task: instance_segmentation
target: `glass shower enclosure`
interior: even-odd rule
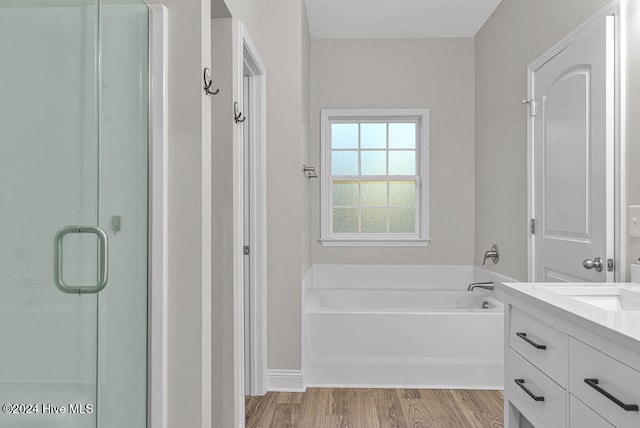
[[[149,54],[148,9],[142,0],[0,0],[0,407],[0,427],[143,428],[147,423],[148,120]]]

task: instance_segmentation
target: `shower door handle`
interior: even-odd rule
[[[99,292],[106,287],[108,280],[108,240],[107,235],[104,230],[97,226],[91,226],[76,225],[62,227],[56,234],[54,240],[54,281],[57,288],[62,292],[76,294],[94,294]],[[63,237],[70,233],[83,234],[95,234],[98,240],[98,276],[96,285],[80,286],[71,286],[65,283],[63,276]]]

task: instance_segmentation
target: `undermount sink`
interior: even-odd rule
[[[600,288],[594,287],[554,287],[549,289],[554,292],[574,299],[581,302],[609,311],[640,311],[640,292],[632,291],[628,289],[620,287],[604,287]]]

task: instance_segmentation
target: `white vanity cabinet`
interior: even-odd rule
[[[505,298],[505,426],[509,428],[632,428],[640,428],[640,311],[603,309],[566,296],[565,293],[554,293],[550,284],[540,285],[540,289],[534,291],[534,284],[504,284]]]

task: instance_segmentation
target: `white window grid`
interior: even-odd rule
[[[321,239],[322,243],[334,241],[334,245],[351,242],[372,242],[382,244],[421,242],[425,244],[429,241],[428,234],[428,185],[428,145],[429,109],[401,110],[322,110],[322,152],[323,156],[322,173],[323,190],[322,194]],[[341,151],[348,152],[356,151],[358,158],[358,174],[362,171],[362,152],[384,150],[386,155],[386,175],[332,175],[332,153]],[[416,123],[416,141],[415,148],[389,148],[389,125],[393,123]],[[332,138],[331,125],[336,123],[358,124],[358,148],[332,148]],[[386,123],[386,148],[363,148],[361,138],[361,125],[369,123]],[[334,233],[333,216],[334,208],[345,208],[358,209],[358,233]],[[389,175],[390,164],[389,159],[390,153],[403,151],[415,152],[415,175]],[[415,233],[395,233],[390,231],[391,216],[389,210],[396,209],[415,209]],[[386,232],[370,233],[362,233],[362,210],[370,208],[386,209]],[[387,187],[387,205],[362,205],[362,182],[385,182]],[[406,182],[415,181],[415,205],[391,205],[390,191],[392,182]],[[334,205],[333,190],[335,182],[350,182],[358,184],[358,205]]]

